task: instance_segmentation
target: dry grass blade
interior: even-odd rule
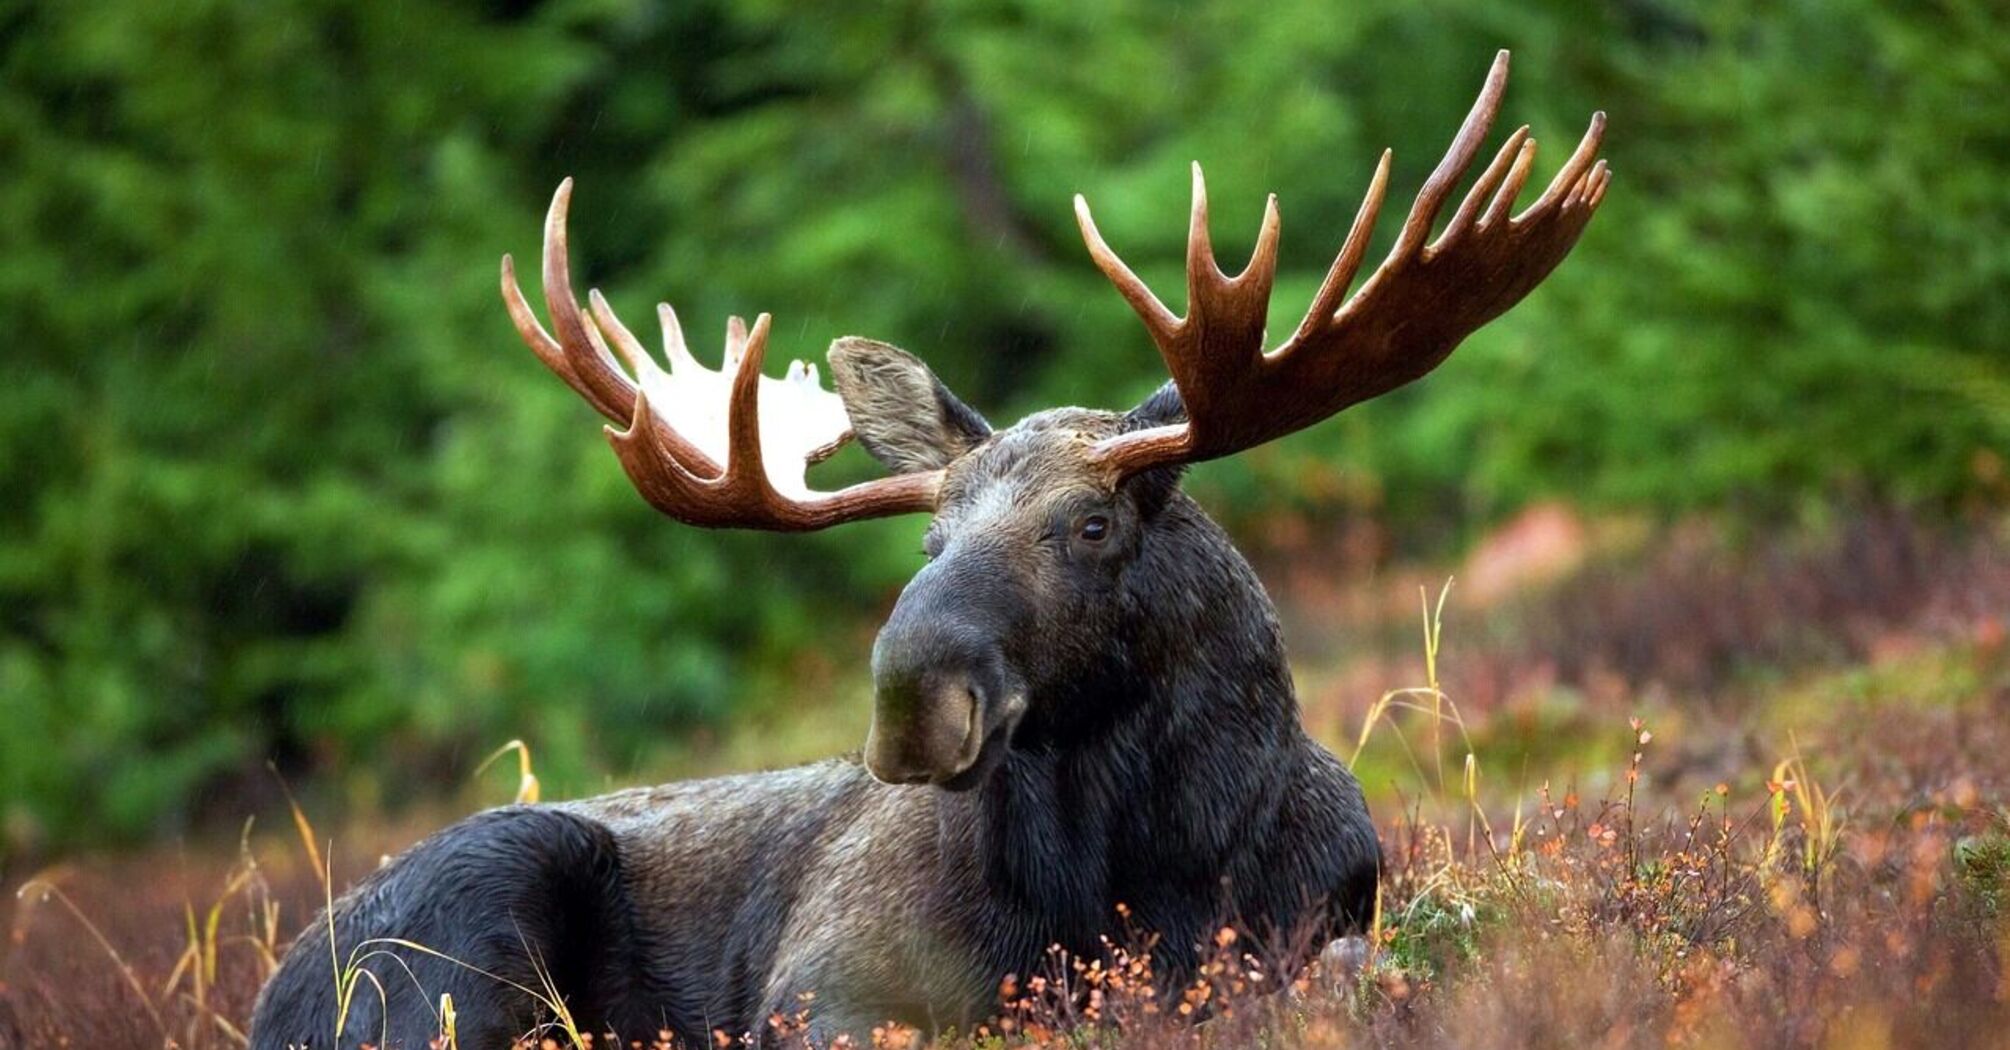
[[[539,802],[541,793],[540,783],[533,771],[531,753],[527,744],[522,739],[512,739],[494,751],[477,767],[472,776],[477,778],[504,755],[515,752],[518,762],[518,785],[513,801],[517,804],[527,804]]]
[[[296,831],[312,870],[319,872],[326,870],[326,864],[316,840],[314,829],[284,778],[279,774],[276,766],[268,764],[268,768],[278,783],[286,802]]]
[[[135,969],[98,926],[54,881],[57,875],[32,877],[17,890],[16,897],[24,906],[16,915],[17,930],[25,923],[30,909],[25,906],[54,900],[78,922],[107,957],[111,959],[117,971],[164,1039],[169,1038],[169,1028],[153,999],[147,992]]]

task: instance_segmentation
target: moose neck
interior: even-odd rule
[[[1193,908],[1161,900],[1169,886],[1197,886],[1218,897],[1221,876],[1274,818],[1299,756],[1302,731],[1274,609],[1253,572],[1217,525],[1183,495],[1174,495],[1125,578],[1119,629],[1090,671],[1059,690],[1033,698],[1032,711],[1068,712],[1067,725],[1034,726],[993,777],[971,795],[974,859],[998,895],[1045,920],[1059,940],[1107,929],[1118,901],[1143,914]]]

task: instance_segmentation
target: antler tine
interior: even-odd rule
[[[1537,147],[1536,139],[1528,138],[1523,143],[1507,178],[1495,195],[1486,212],[1478,222],[1481,227],[1492,226],[1506,216],[1518,197],[1531,170]]]
[[[1335,320],[1369,247],[1374,227],[1384,200],[1392,161],[1392,151],[1384,149],[1370,184],[1341,248],[1295,335],[1287,347],[1298,345],[1312,332],[1323,328]]]
[[[1596,208],[1602,201],[1612,173],[1609,167],[1601,159],[1596,170],[1600,173],[1593,190],[1589,203],[1589,207]]]
[[[600,346],[581,313],[570,283],[567,221],[573,181],[567,177],[558,187],[546,217],[543,280],[547,309],[560,344],[581,390],[604,415],[624,423],[632,417],[636,386],[620,369],[610,353]]]
[[[1406,257],[1417,251],[1428,236],[1439,209],[1476,158],[1498,112],[1505,90],[1509,69],[1509,52],[1504,49],[1498,52],[1479,97],[1475,101],[1451,146],[1420,190],[1390,255],[1391,259]]]
[[[1259,230],[1259,235],[1250,260],[1232,281],[1239,283],[1250,281],[1263,289],[1266,297],[1273,286],[1278,259],[1277,255],[1281,229],[1281,221],[1276,193],[1267,195],[1265,211]]]
[[[1097,228],[1085,197],[1078,193],[1075,197],[1075,209],[1078,225],[1095,263],[1138,315],[1155,341],[1161,345],[1179,326],[1180,321],[1150,290],[1109,246]]]
[[[743,358],[750,337],[744,319],[736,314],[727,319],[724,358],[724,364],[729,367],[735,365]]]
[[[501,260],[501,293],[510,317],[520,336],[546,366],[577,392],[586,397],[599,409],[599,404],[573,371],[561,347],[545,329],[530,307],[521,290],[517,279],[512,255],[506,253]]]
[[[1542,214],[1551,207],[1582,178],[1601,145],[1606,123],[1606,115],[1602,110],[1593,114],[1585,133],[1576,149],[1541,196],[1514,220],[1518,223],[1526,222]]]
[[[1472,226],[1483,205],[1490,204],[1489,197],[1499,188],[1505,189],[1504,182],[1513,166],[1525,168],[1527,150],[1525,145],[1530,129],[1524,124],[1509,136],[1492,161],[1473,185],[1443,232],[1428,250],[1434,252],[1442,250]]]
[[[730,393],[728,420],[728,458],[725,481],[730,485],[766,485],[759,422],[758,387],[771,325],[771,316],[765,312],[758,315],[750,334],[745,332],[740,318],[733,317],[734,327],[740,328],[740,354]]]
[[[673,307],[667,302],[658,304],[657,311],[666,358],[672,371],[688,367],[697,368],[695,359],[691,354],[681,324]]]
[[[1200,163],[1194,160],[1191,165],[1191,202],[1186,265],[1189,291],[1188,316],[1193,315],[1195,298],[1201,295],[1202,282],[1210,278],[1217,282],[1227,279],[1215,259],[1211,242],[1208,202],[1204,175]]]
[[[613,312],[599,289],[595,288],[588,292],[589,312],[593,322],[592,327],[599,329],[635,373],[639,384],[642,377],[660,368],[640,341]]]

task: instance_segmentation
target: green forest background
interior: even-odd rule
[[[2010,26],[1995,2],[1556,0],[824,3],[573,0],[543,4],[0,0],[0,309],[8,334],[0,396],[0,853],[170,834],[224,810],[274,762],[288,778],[365,780],[380,795],[423,793],[512,736],[533,740],[546,781],[576,786],[638,767],[659,747],[861,660],[872,622],[916,564],[920,521],[877,522],[799,538],[701,532],[660,519],[633,494],[599,435],[599,420],[521,347],[496,296],[499,255],[534,256],[548,194],[573,174],[575,271],[635,322],[668,297],[712,354],[727,313],[774,312],[777,356],[817,358],[834,335],[864,333],[912,348],[997,422],[1051,403],[1127,406],[1163,376],[1137,321],[1086,259],[1068,201],[1087,192],[1110,239],[1158,287],[1177,287],[1190,159],[1207,165],[1222,257],[1248,250],[1266,191],[1279,192],[1285,224],[1274,328],[1298,317],[1336,247],[1383,145],[1395,146],[1394,197],[1405,201],[1444,149],[1499,47],[1516,51],[1503,128],[1533,124],[1544,182],[1600,107],[1615,181],[1597,223],[1542,291],[1473,339],[1437,377],[1256,454],[1198,470],[1191,484],[1253,544],[1269,520],[1384,522],[1404,556],[1439,556],[1538,498],[1671,518],[1701,511],[1788,523],[1858,499],[1953,517],[2010,495]],[[854,450],[825,476],[871,472]]]

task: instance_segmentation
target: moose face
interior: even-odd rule
[[[1028,714],[1049,722],[1055,713],[1032,710],[1061,684],[1081,677],[1119,634],[1125,571],[1135,560],[1172,487],[1169,471],[1117,482],[1089,455],[1094,443],[1147,422],[1144,416],[1071,409],[1047,410],[996,433],[914,357],[885,344],[845,338],[830,353],[833,377],[863,448],[894,472],[943,471],[936,512],[923,543],[928,562],[907,585],[873,649],[876,704],[864,758],[874,776],[891,783],[930,783],[958,791],[974,787],[996,768]]]

